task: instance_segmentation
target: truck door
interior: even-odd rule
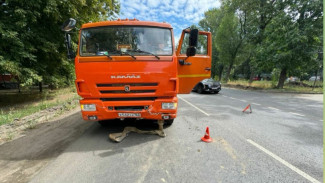
[[[199,31],[198,39],[198,43],[196,49],[196,55],[188,57],[186,55],[186,51],[189,45],[189,41],[190,29],[185,29],[187,30],[183,30],[178,46],[176,53],[178,64],[178,69],[179,89],[178,94],[186,94],[190,93],[194,86],[200,81],[206,78],[211,78],[211,69],[212,47],[212,40],[210,32]]]

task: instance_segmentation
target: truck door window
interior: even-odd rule
[[[208,44],[207,37],[206,35],[199,35],[198,38],[198,44],[196,50],[196,54],[201,55],[207,55],[207,48]],[[184,36],[180,53],[182,54],[186,54],[186,51],[188,47],[189,41],[189,33],[185,33]]]

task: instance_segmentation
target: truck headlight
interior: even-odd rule
[[[177,103],[162,103],[162,109],[176,109],[177,107]]]
[[[94,104],[81,104],[81,110],[84,111],[96,111],[96,105]]]

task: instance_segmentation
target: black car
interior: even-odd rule
[[[195,92],[202,94],[200,93],[206,92],[215,93],[219,93],[219,92],[221,89],[221,84],[220,82],[215,80],[211,78],[209,79],[205,79],[199,82],[193,89],[193,91],[197,91]]]

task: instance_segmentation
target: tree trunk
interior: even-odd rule
[[[42,82],[37,83],[39,84],[39,91],[41,94],[42,90]]]
[[[219,69],[218,78],[220,82],[222,79],[222,75],[224,66],[223,65],[219,65]]]
[[[6,88],[6,82],[5,82],[3,74],[1,74],[3,83],[5,88]]]
[[[250,78],[249,79],[249,80],[250,85],[253,81],[253,79],[255,74],[253,70],[251,70]]]
[[[233,63],[231,63],[228,68],[226,75],[226,82],[228,82],[231,70],[233,66]]]
[[[19,77],[18,79],[18,77],[16,78],[18,85],[18,92],[21,93],[20,83],[21,84]]]
[[[315,75],[315,79],[313,84],[312,91],[314,90],[315,86],[317,80],[318,70],[316,70]]]
[[[278,83],[277,88],[282,89],[284,85],[284,82],[286,78],[287,70],[285,67],[283,70],[282,68],[280,75]]]

